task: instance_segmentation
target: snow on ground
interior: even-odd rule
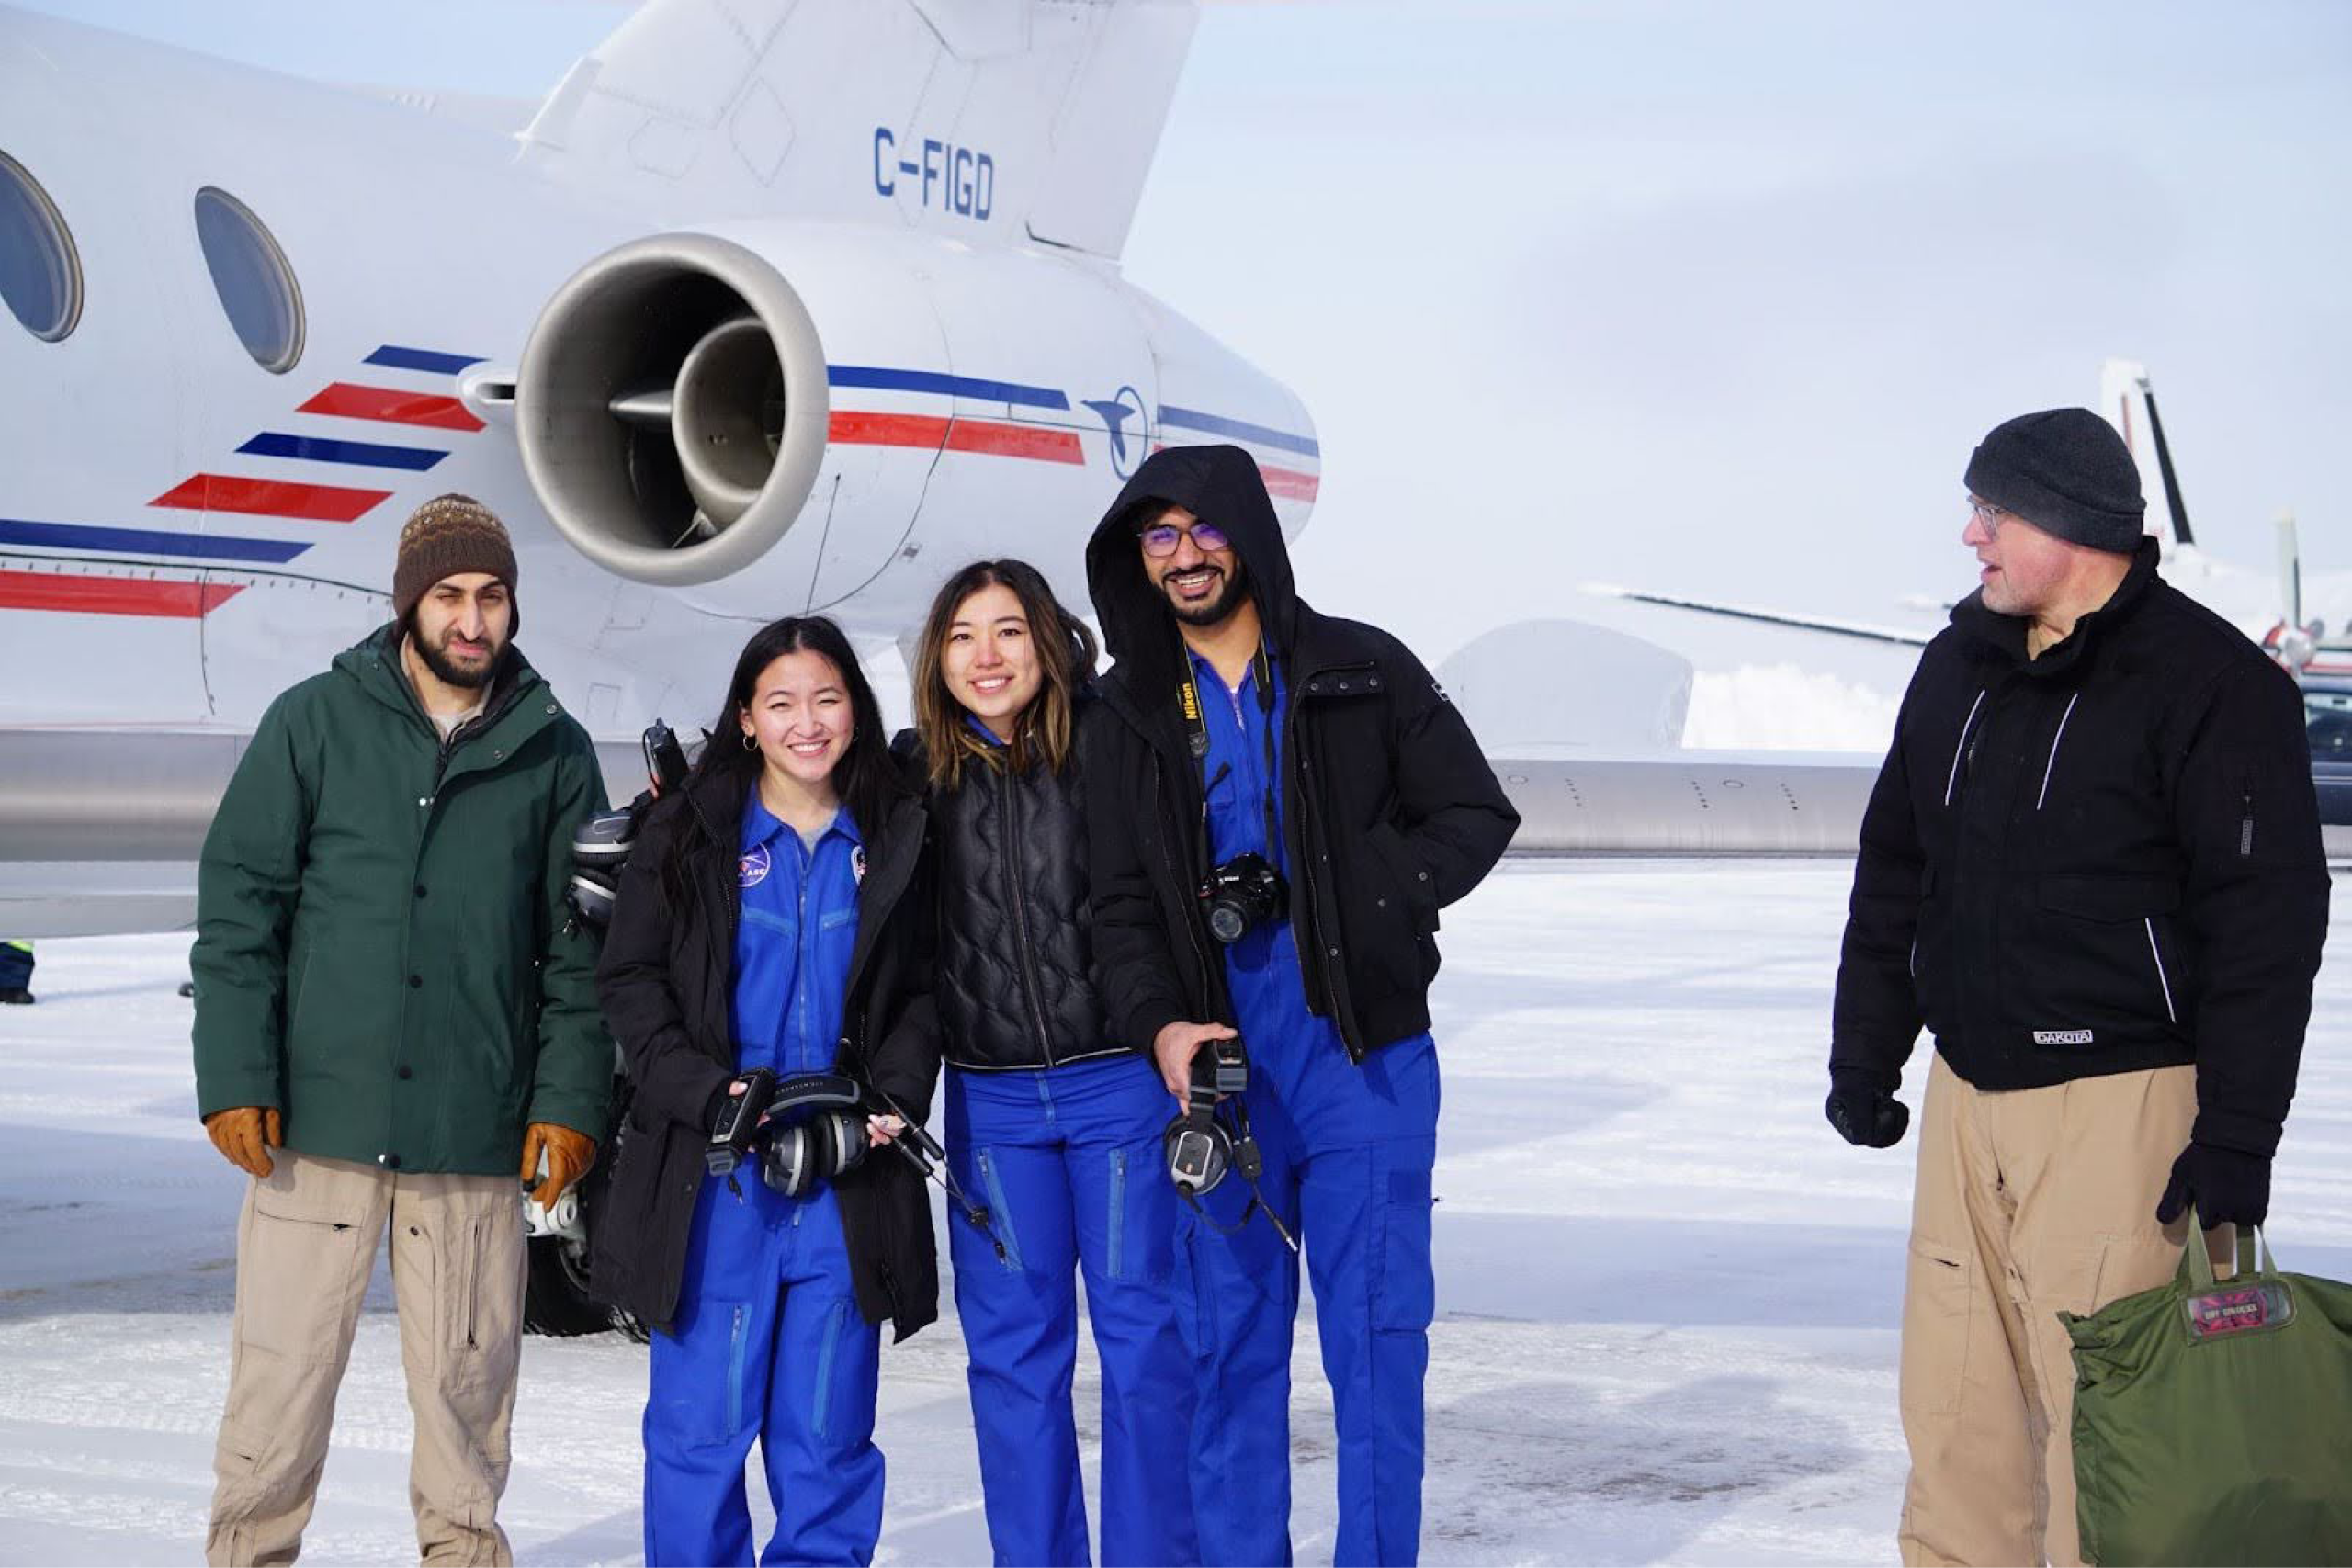
[[[1445,1072],[1424,1561],[1439,1562],[1890,1562],[1904,1467],[1894,1376],[1912,1149],[1850,1150],[1820,1120],[1826,1014],[1849,863],[1510,863],[1446,919],[1437,1025]],[[199,1551],[227,1357],[238,1179],[210,1149],[193,1116],[181,937],[43,942],[36,1008],[0,1015],[0,1562],[183,1562]],[[526,1342],[504,1521],[524,1563],[637,1561],[643,1350],[605,1337]],[[953,1306],[945,1322],[886,1352],[878,1440],[890,1460],[884,1562],[978,1562],[988,1556]],[[404,1490],[409,1425],[387,1286],[380,1275],[355,1348],[306,1561],[399,1562],[413,1551]],[[2277,1171],[2278,1244],[2287,1267],[2352,1279],[2352,965],[2324,971],[2301,1091]],[[1310,1321],[1302,1321],[1295,1362],[1294,1540],[1301,1561],[1329,1560],[1335,1511],[1330,1417]],[[1093,1443],[1091,1357],[1080,1367],[1080,1434]]]
[[[1681,744],[1692,749],[1841,751],[1883,754],[1892,738],[1903,687],[1887,690],[1828,671],[1785,663],[1745,664],[1727,670],[1699,670],[1694,673]]]

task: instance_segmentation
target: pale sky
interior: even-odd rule
[[[1398,3],[1213,5],[1205,13],[1126,255],[1127,274],[1299,391],[1318,425],[1326,480],[1298,560],[1303,590],[1326,608],[1391,624],[1435,658],[1498,621],[1588,611],[1574,586],[1597,578],[1871,620],[1903,619],[1903,594],[1964,592],[1960,472],[1982,432],[2014,412],[2096,398],[2099,360],[2120,355],[2149,364],[2199,537],[2215,552],[2267,566],[2276,512],[2297,511],[2309,570],[2352,569],[2345,269],[2352,217],[2352,7],[2332,5],[1481,4]],[[630,9],[598,0],[424,0],[397,6],[271,0],[57,0],[42,8],[307,75],[537,96]]]

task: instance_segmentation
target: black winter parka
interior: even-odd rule
[[[652,808],[625,866],[597,972],[598,992],[634,1089],[608,1197],[591,1236],[590,1279],[594,1292],[656,1327],[673,1322],[714,1099],[738,1071],[730,1019],[743,796],[735,784],[701,779]],[[918,802],[900,798],[876,833],[861,823],[869,862],[858,887],[858,922],[846,986],[836,1069],[886,1092],[917,1122],[926,1120],[940,1056],[932,994],[926,816]],[[876,1150],[833,1181],[861,1313],[872,1324],[890,1319],[898,1340],[935,1320],[938,1282],[931,1211],[921,1173],[889,1150]],[[688,834],[689,898],[673,908],[659,872],[675,836]]]
[[[1024,774],[1012,772],[1008,753],[999,750],[995,761],[967,758],[955,789],[931,789],[928,802],[937,855],[937,1006],[944,1058],[958,1068],[980,1071],[1033,1070],[1128,1053],[1111,1034],[1093,975],[1085,796],[1080,760],[1072,755],[1058,774],[1035,759]],[[908,731],[893,745],[914,776],[925,770],[917,738]]]
[[[2198,1070],[2198,1141],[2267,1157],[2274,1152],[2292,1093],[2328,917],[2329,890],[2300,697],[2291,680],[2230,624],[2163,581],[2150,539],[2112,599],[2036,660],[2026,656],[2026,619],[1992,613],[1973,594],[1925,651],[1901,707],[1894,739],[1865,816],[1835,1000],[1832,1069],[1858,1069],[1892,1092],[1924,1021],[1951,1068],[1979,1089],[2006,1090],[2193,1061]]]
[[[1173,447],[1148,458],[1097,527],[1086,551],[1090,591],[1114,664],[1080,727],[1088,789],[1096,953],[1114,1037],[1147,1055],[1159,1031],[1170,1021],[1236,1021],[1220,955],[1203,922],[1195,890],[1209,861],[1202,779],[1190,752],[1179,694],[1185,657],[1174,616],[1145,574],[1134,529],[1144,509],[1176,503],[1225,530],[1239,559],[1288,691],[1282,810],[1294,925],[1309,1010],[1333,1021],[1352,1057],[1428,1029],[1428,989],[1439,968],[1439,909],[1470,892],[1501,856],[1520,821],[1463,718],[1418,659],[1396,638],[1370,626],[1320,615],[1297,597],[1281,527],[1253,459],[1238,446]]]

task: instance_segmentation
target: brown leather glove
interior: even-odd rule
[[[548,1177],[534,1189],[531,1197],[544,1207],[548,1206],[589,1168],[595,1156],[595,1142],[570,1128],[556,1123],[535,1122],[526,1126],[519,1179],[527,1185],[537,1180],[539,1157],[544,1151],[548,1164]]]
[[[232,1164],[256,1177],[268,1177],[274,1166],[266,1149],[283,1145],[281,1112],[276,1108],[246,1107],[218,1111],[202,1122],[214,1146]]]

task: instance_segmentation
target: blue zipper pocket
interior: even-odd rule
[[[741,1429],[742,1423],[742,1386],[746,1343],[745,1306],[738,1304],[733,1307],[727,1382],[727,1413],[726,1430],[730,1436]]]
[[[811,1429],[816,1437],[827,1436],[831,1404],[829,1395],[838,1345],[851,1302],[844,1300],[836,1303],[828,1318],[818,1358],[811,1412]]]
[[[1125,1279],[1123,1256],[1125,1191],[1126,1181],[1126,1149],[1120,1147],[1112,1150],[1110,1156],[1110,1185],[1107,1221],[1106,1271],[1109,1278],[1115,1280]]]
[[[978,1161],[989,1199],[989,1212],[1001,1241],[1003,1267],[1016,1272],[1022,1271],[1023,1267],[1012,1214],[993,1161],[988,1149],[978,1150]]]

